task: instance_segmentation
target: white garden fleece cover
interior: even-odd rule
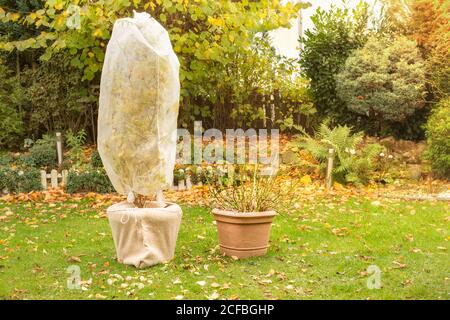
[[[173,168],[175,163],[178,113],[180,89],[179,78],[179,62],[172,48],[167,31],[154,19],[145,13],[135,13],[133,18],[123,18],[115,22],[111,38],[108,44],[101,79],[98,125],[98,149],[107,173],[114,187],[119,193],[127,195],[131,192],[147,196],[170,186],[173,180]]]

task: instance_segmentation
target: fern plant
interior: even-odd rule
[[[335,158],[333,170],[333,177],[336,181],[347,182],[358,184],[363,183],[367,183],[373,170],[373,162],[377,155],[382,151],[383,147],[377,144],[371,144],[367,145],[363,148],[358,148],[364,136],[362,132],[352,133],[352,128],[347,126],[339,126],[332,128],[328,127],[328,122],[323,122],[318,129],[314,138],[305,132],[294,140],[296,146],[306,150],[318,161],[321,172],[325,172],[327,164],[329,149],[334,149],[335,154]]]

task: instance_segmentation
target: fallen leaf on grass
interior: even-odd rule
[[[371,205],[377,207],[381,205],[381,202],[377,200],[376,200],[372,202],[371,201]]]
[[[220,297],[219,293],[217,293],[216,291],[211,294],[212,295],[206,296],[208,300],[216,300]]]
[[[406,279],[406,280],[402,282],[403,287],[404,286],[408,286],[412,284],[413,284],[413,280],[409,279]]]
[[[266,279],[258,281],[258,283],[265,285],[273,283],[271,282],[273,281],[269,279]]]
[[[407,265],[403,263],[397,261],[393,261],[393,265],[394,263],[399,269],[403,269],[407,267]]]
[[[288,285],[284,288],[287,290],[292,290],[294,288],[293,285]]]
[[[335,235],[341,237],[347,236],[349,233],[349,232],[348,228],[344,227],[342,228],[334,228],[330,231]]]
[[[274,275],[275,274],[275,270],[274,269],[270,269],[268,275],[267,273],[266,277],[270,277]]]
[[[75,256],[72,256],[68,258],[68,262],[81,262],[81,259],[79,257]]]
[[[365,270],[359,272],[360,277],[367,277],[368,276],[368,272]]]
[[[32,271],[32,273],[38,273],[42,271],[42,268],[39,266],[35,266]]]

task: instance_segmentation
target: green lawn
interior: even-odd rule
[[[403,202],[387,199],[380,203],[354,198],[335,198],[330,200],[320,199],[304,202],[298,212],[277,216],[272,230],[270,252],[264,257],[237,261],[220,255],[217,244],[216,229],[209,211],[198,207],[183,207],[183,221],[178,241],[175,259],[167,264],[141,270],[119,264],[114,259],[115,252],[107,220],[104,216],[104,207],[96,208],[88,201],[48,204],[44,203],[0,204],[0,298],[5,299],[182,299],[272,299],[450,299],[449,217],[449,204],[440,202]],[[67,289],[67,267],[78,264],[81,272],[82,290]],[[381,289],[367,289],[367,268],[370,264],[381,268]]]

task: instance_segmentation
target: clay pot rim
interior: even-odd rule
[[[218,215],[230,217],[243,218],[267,217],[272,217],[278,215],[277,212],[272,210],[259,212],[241,212],[229,210],[226,210],[215,208],[211,211],[214,215]]]

